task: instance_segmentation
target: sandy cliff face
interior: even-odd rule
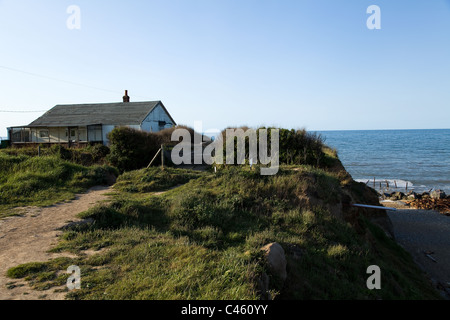
[[[341,181],[340,208],[335,208],[330,212],[337,212],[346,221],[351,223],[357,230],[360,229],[359,223],[360,223],[359,217],[364,216],[371,222],[380,227],[386,234],[389,238],[394,238],[393,225],[386,211],[382,210],[352,207],[351,204],[361,204],[377,206],[381,206],[377,192],[363,183],[354,181],[350,174],[346,170],[339,159],[335,159],[334,164],[327,170],[337,175]]]

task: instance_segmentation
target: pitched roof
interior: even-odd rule
[[[62,105],[58,105],[54,107],[39,118],[29,124],[29,127],[39,127],[44,126],[48,127],[63,126],[83,126],[100,124],[107,125],[140,125],[154,108],[161,105],[171,119],[175,123],[170,115],[163,105],[161,101],[149,101],[147,102],[113,103],[93,104],[84,104]]]

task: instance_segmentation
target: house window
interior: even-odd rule
[[[166,124],[166,122],[164,121],[158,121],[159,126],[160,130],[164,129],[164,128]]]
[[[30,142],[30,131],[26,131],[26,130],[22,132],[23,142]]]
[[[15,142],[22,142],[22,135],[21,131],[16,131],[12,133],[12,141]]]
[[[87,141],[87,132],[85,128],[79,128],[78,131],[78,137],[79,141]]]
[[[49,131],[47,130],[43,130],[39,131],[39,134],[40,138],[48,138],[49,136]]]
[[[93,126],[88,126],[88,141],[95,142],[101,142],[102,140],[102,126],[100,125],[91,125]]]

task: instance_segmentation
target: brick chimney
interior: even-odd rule
[[[128,95],[128,90],[125,90],[125,95],[123,97],[123,102],[126,103],[130,102],[130,97]]]

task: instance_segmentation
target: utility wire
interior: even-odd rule
[[[46,79],[50,80],[64,83],[68,84],[87,88],[102,91],[117,94],[119,95],[124,93],[122,92],[118,92],[118,91],[101,88],[87,85],[74,82],[55,78],[30,72],[16,69],[5,66],[0,65],[0,68],[7,70],[16,72],[21,73],[32,76]],[[136,97],[145,98],[145,97],[140,96],[136,96]]]
[[[5,110],[4,110],[0,110],[0,113],[39,113],[46,112],[49,110],[44,110],[30,111],[32,110],[28,111],[22,111],[24,110],[19,111]]]
[[[118,92],[116,91],[100,88],[77,83],[71,81],[63,80],[38,74],[25,71],[12,68],[0,65],[0,68],[8,70],[25,74],[50,80],[69,84],[88,88],[118,94]]]

